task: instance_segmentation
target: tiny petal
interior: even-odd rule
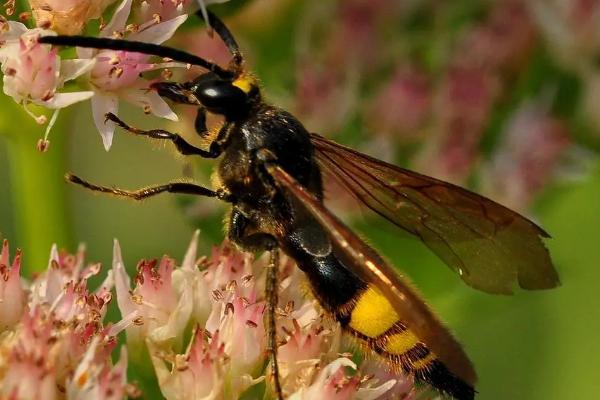
[[[94,66],[96,60],[90,59],[71,59],[62,61],[61,65],[60,76],[63,82],[65,82],[76,78],[90,71]]]
[[[200,230],[196,230],[193,235],[192,239],[189,245],[181,265],[181,269],[186,270],[193,271],[197,269],[196,267],[197,251],[198,243],[200,232]]]
[[[51,109],[59,109],[67,107],[76,103],[90,99],[96,94],[92,91],[84,91],[80,92],[56,93],[50,100],[43,103],[44,106]]]
[[[113,253],[112,270],[114,278],[117,298],[117,303],[120,311],[123,316],[129,315],[136,311],[136,307],[131,298],[130,292],[131,288],[131,281],[126,271],[122,257],[121,249],[118,241],[115,238],[113,245]]]
[[[131,89],[122,91],[121,96],[132,104],[137,105],[149,111],[156,116],[174,121],[178,121],[178,116],[173,112],[165,101],[154,91],[144,91],[144,89],[134,87]]]
[[[105,149],[108,151],[111,146],[114,133],[116,127],[113,121],[105,121],[105,115],[110,112],[110,113],[117,114],[118,110],[118,98],[115,94],[104,92],[96,92],[94,96],[91,99],[93,115],[95,124],[102,138]]]
[[[9,248],[8,241],[4,240],[0,254],[0,333],[7,329],[13,328],[20,319],[22,314],[25,309],[26,297],[26,293],[22,287],[20,274],[21,260],[21,253],[18,249],[13,259],[12,266],[9,262]]]
[[[148,43],[159,44],[171,38],[180,25],[186,21],[188,15],[182,15],[158,24],[149,27],[139,32],[129,35],[128,39],[131,40],[139,41]]]
[[[132,0],[124,0],[116,9],[110,22],[101,30],[100,35],[102,37],[108,37],[112,36],[116,32],[123,32],[126,26],[127,20],[129,16],[131,9],[132,4]]]

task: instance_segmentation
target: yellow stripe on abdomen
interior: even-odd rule
[[[398,333],[392,335],[387,338],[387,342],[385,346],[385,351],[390,354],[395,355],[401,355],[405,353],[411,349],[420,342],[417,336],[416,336],[409,330],[405,330],[405,331]]]
[[[417,360],[413,360],[411,361],[412,365],[412,369],[415,370],[426,369],[431,363],[437,359],[437,358],[434,353],[428,353],[424,358]]]
[[[375,338],[384,333],[394,325],[399,319],[398,315],[391,304],[379,290],[370,285],[360,296],[351,312],[351,316],[349,324],[350,328],[370,338]]]

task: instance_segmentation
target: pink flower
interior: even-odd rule
[[[148,63],[150,56],[141,54],[122,51],[82,49],[78,48],[78,53],[80,57],[87,59],[96,59],[96,64],[88,76],[90,86],[94,93],[92,99],[92,107],[95,124],[101,135],[106,150],[110,149],[115,128],[115,124],[111,121],[105,122],[105,114],[110,112],[117,115],[119,99],[123,99],[135,105],[142,107],[145,111],[177,122],[177,116],[157,93],[149,89],[150,82],[138,77],[141,73],[170,66],[182,66],[174,63]],[[125,37],[129,40],[159,44],[170,38],[178,27],[188,18],[185,14],[167,21],[158,23],[151,21],[138,27]],[[125,36],[128,18],[131,10],[132,0],[124,0],[116,10],[111,21],[100,31],[100,37]]]
[[[118,362],[113,367],[106,362],[105,356],[99,356],[98,353],[100,345],[102,339],[96,335],[89,345],[86,352],[75,370],[71,379],[69,379],[66,388],[67,398],[71,400],[120,400],[127,397],[129,389],[127,383],[127,352],[125,347],[122,348]]]
[[[9,247],[8,240],[4,239],[0,253],[0,333],[8,329],[12,329],[20,319],[25,308],[27,295],[21,283],[20,271],[21,265],[21,252],[18,248],[15,255],[11,266],[9,256]]]
[[[80,34],[86,23],[91,19],[96,19],[100,17],[107,6],[114,2],[114,0],[29,0],[32,12],[36,21],[36,25],[45,29],[51,29],[61,34],[70,35]]]
[[[164,21],[174,18],[187,12],[190,7],[194,2],[193,0],[142,0],[139,11],[140,15],[140,20],[143,22],[149,21],[158,16]]]
[[[261,370],[265,360],[265,342],[266,334],[263,324],[264,301],[257,301],[255,293],[249,298],[238,296],[233,292],[226,294],[224,298],[213,305],[213,311],[206,325],[206,330],[215,336],[218,332],[218,340],[229,360],[227,370],[224,376],[225,381],[232,393],[233,398],[237,398],[246,389],[262,380],[261,375]],[[217,340],[216,336],[212,340]],[[259,376],[255,380],[254,376]]]
[[[188,12],[192,8],[199,6],[203,12],[206,21],[206,5],[224,3],[230,0],[142,0],[140,8],[140,19],[143,21],[148,21],[158,16],[159,16],[161,20],[168,20]]]
[[[526,104],[516,111],[502,136],[502,142],[494,155],[492,160],[484,170],[481,180],[485,191],[493,198],[514,209],[525,210],[538,193],[558,171],[561,165],[561,160],[571,143],[567,126],[564,122],[552,116],[544,106],[539,104]]]
[[[462,182],[468,177],[474,162],[478,154],[478,145],[491,113],[496,90],[496,81],[494,76],[479,68],[456,67],[449,70],[436,98],[434,107],[436,118],[433,135],[423,148],[418,156],[417,163],[417,169],[435,177],[453,182]]]
[[[185,354],[177,355],[170,361],[153,351],[152,359],[162,394],[168,400],[210,400],[224,398],[226,389],[223,377],[226,372],[226,366],[230,359],[226,355],[223,345],[219,341],[218,332],[210,338],[205,338],[206,332],[201,329],[197,329]]]
[[[302,388],[290,396],[288,400],[309,400],[313,399],[330,400],[348,400],[352,399],[367,400],[372,400],[380,398],[395,385],[395,380],[390,380],[376,387],[369,387],[362,384],[360,377],[356,375],[352,376],[345,375],[344,367],[356,369],[356,365],[347,358],[339,358],[320,370],[310,386]]]
[[[93,92],[87,91],[64,93],[59,93],[65,82],[74,79],[92,69],[95,61],[78,59],[68,60],[61,60],[56,50],[47,45],[38,44],[37,40],[38,36],[53,34],[52,32],[39,29],[28,29],[20,23],[8,21],[9,30],[0,35],[0,60],[4,77],[4,93],[10,96],[17,102],[25,106],[31,103],[54,109],[59,109],[93,97]],[[45,123],[45,118],[36,118],[38,122]]]
[[[431,111],[431,95],[430,78],[423,72],[414,67],[401,66],[392,78],[377,95],[365,115],[371,129],[375,135],[388,135],[400,141],[421,136],[423,127]]]
[[[65,391],[70,399],[116,400],[123,398],[130,388],[126,381],[126,351],[121,352],[121,360],[113,367],[110,355],[117,344],[114,336],[119,331],[103,325],[106,305],[111,299],[110,292],[111,281],[110,275],[95,293],[87,289],[87,278],[99,272],[98,264],[84,267],[83,249],[75,256],[59,252],[53,247],[48,270],[37,278],[31,286],[27,307],[21,307],[18,321],[0,335],[0,398],[31,400],[44,399],[52,400],[65,398]],[[0,258],[0,264],[4,265],[8,258],[8,246],[5,242]],[[9,274],[18,271],[18,256]],[[19,310],[18,301],[14,301],[13,308]]]
[[[159,263],[155,260],[150,261],[142,260],[138,265],[135,288],[131,290],[129,278],[126,273],[118,243],[115,240],[113,258],[113,269],[118,305],[124,319],[136,322],[127,327],[127,340],[130,345],[140,346],[146,338],[159,345],[168,346],[175,340],[181,340],[182,334],[188,323],[192,310],[192,295],[190,286],[185,286],[182,293],[176,293],[171,280],[174,264],[173,260],[165,256]]]
[[[256,279],[264,269],[264,259],[254,260],[247,254],[238,252],[227,243],[213,249],[211,257],[196,258],[197,232],[179,268],[171,258],[163,257],[161,261],[140,261],[133,290],[125,271],[119,247],[115,241],[113,268],[98,289],[91,291],[87,285],[87,279],[101,271],[98,264],[85,265],[83,247],[74,255],[52,249],[47,271],[35,279],[30,288],[28,303],[22,306],[17,315],[0,336],[0,398],[37,399],[118,400],[136,391],[127,381],[127,354],[133,354],[134,362],[147,352],[163,395],[170,400],[239,398],[247,389],[265,380],[266,340],[262,279]],[[347,358],[339,359],[324,367],[325,363],[337,357],[341,342],[339,326],[323,318],[314,300],[304,299],[299,283],[301,274],[290,259],[282,257],[280,290],[282,307],[277,310],[280,374],[285,394],[294,393],[290,398],[357,399],[376,399],[387,393],[402,393],[392,375],[378,374],[383,385],[362,374],[347,375],[345,367],[356,368]],[[113,282],[116,288],[118,306],[125,317],[113,325],[104,322]],[[209,311],[203,321],[197,321],[192,309],[192,292],[204,289]],[[16,257],[8,270],[8,246],[6,242],[0,255],[0,269],[9,276],[8,284],[12,284],[12,273],[18,272],[20,257]],[[121,348],[119,362],[112,364],[111,357],[117,346],[116,334],[126,329],[129,349]],[[188,345],[184,346],[189,326],[196,326]],[[135,369],[145,368],[143,364],[136,364]]]
[[[544,38],[549,47],[560,62],[564,65],[579,72],[589,72],[596,69],[597,54],[600,48],[600,26],[598,22],[600,15],[600,2],[593,0],[531,0],[528,4]]]

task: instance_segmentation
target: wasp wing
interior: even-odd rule
[[[284,190],[306,208],[311,215],[323,226],[332,241],[335,248],[344,254],[345,265],[364,281],[374,284],[390,302],[402,320],[455,375],[472,384],[476,381],[476,375],[471,363],[459,344],[435,316],[407,281],[399,276],[395,270],[391,267],[369,246],[355,234],[323,205],[314,195],[309,192],[282,168],[274,164],[267,164],[266,169],[278,186]]]
[[[336,177],[337,181],[369,208],[401,228],[418,237],[468,284],[477,289],[490,293],[511,294],[516,281],[523,289],[543,289],[555,287],[560,283],[542,238],[550,237],[545,231],[523,216],[489,199],[457,186],[392,165],[331,141],[315,134],[310,134],[318,161],[326,172]]]

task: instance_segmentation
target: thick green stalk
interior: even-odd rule
[[[37,141],[43,134],[45,127],[37,124],[26,114],[24,110],[6,97],[0,103],[0,134],[7,138],[10,182],[6,194],[11,196],[14,207],[13,214],[17,236],[12,242],[23,249],[26,272],[40,271],[46,268],[51,245],[55,243],[60,247],[67,247],[71,245],[70,225],[66,194],[66,186],[63,177],[67,167],[67,146],[66,129],[69,111],[63,110],[61,116],[52,130],[50,148],[44,154],[37,150]]]

